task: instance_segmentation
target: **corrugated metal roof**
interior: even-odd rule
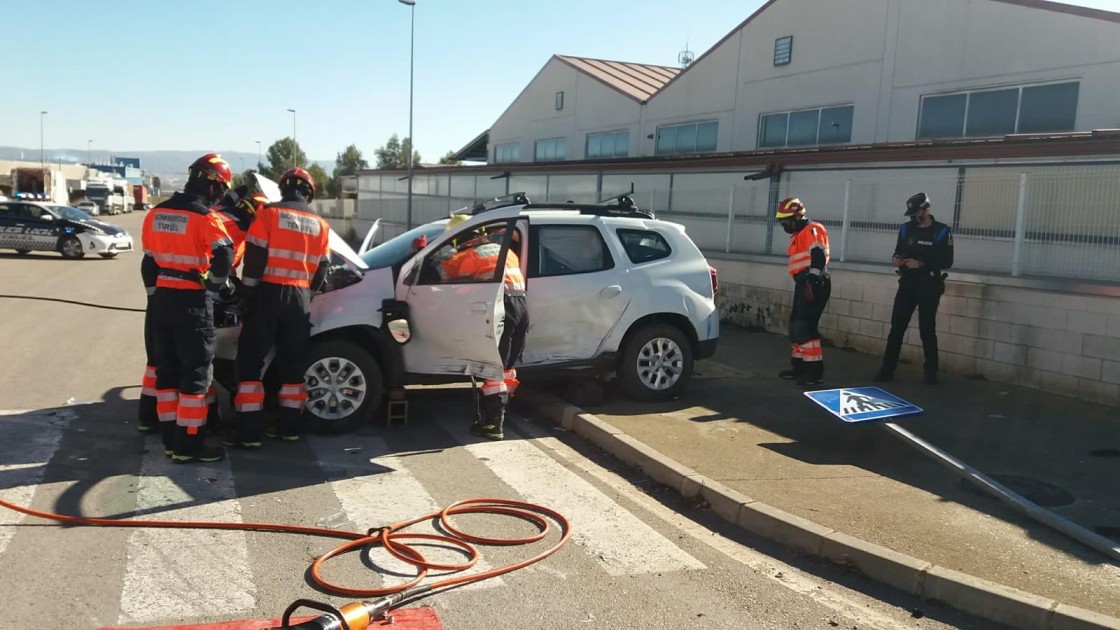
[[[664,66],[613,61],[560,55],[556,55],[557,58],[610,87],[638,101],[643,103],[680,72],[679,68]]]

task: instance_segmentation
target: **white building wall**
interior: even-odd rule
[[[641,104],[553,57],[491,127],[489,143],[490,161],[494,160],[494,148],[498,145],[516,142],[520,144],[520,162],[533,162],[535,140],[562,137],[566,139],[566,160],[585,159],[586,133],[623,130],[630,130],[631,156],[637,149],[638,127]],[[564,91],[564,106],[560,111],[555,108],[556,92]]]
[[[585,133],[630,128],[631,156],[655,156],[657,126],[673,123],[718,120],[717,152],[757,150],[760,115],[850,103],[854,109],[851,143],[910,141],[916,137],[922,95],[1013,85],[1072,80],[1080,81],[1076,129],[1120,128],[1120,110],[1114,103],[1120,84],[1120,23],[989,0],[778,0],[703,56],[644,106],[554,58],[492,127],[490,145],[521,141],[520,162],[532,162],[534,139],[566,136],[568,160],[584,158]],[[775,39],[793,35],[792,63],[781,66],[772,65]],[[555,92],[565,91],[565,110],[554,110]]]

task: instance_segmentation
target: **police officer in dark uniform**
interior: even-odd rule
[[[953,243],[950,227],[935,220],[931,213],[931,201],[925,193],[918,193],[908,198],[905,216],[910,217],[910,222],[901,225],[892,261],[900,277],[893,307],[890,330],[881,367],[874,380],[878,382],[891,381],[899,358],[903,337],[916,307],[919,314],[919,328],[925,357],[924,379],[927,384],[937,383],[938,361],[938,350],[936,334],[936,314],[947,276],[943,271],[953,267]]]

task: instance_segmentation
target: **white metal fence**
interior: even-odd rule
[[[526,192],[533,201],[590,202],[634,188],[634,199],[640,207],[653,210],[658,218],[684,224],[693,241],[704,251],[783,255],[788,238],[771,217],[776,200],[796,195],[806,204],[810,217],[829,227],[833,261],[884,262],[890,258],[908,197],[919,191],[929,194],[936,219],[953,227],[957,270],[1115,281],[1120,273],[1120,165],[996,166],[797,170],[785,171],[778,180],[746,181],[742,172],[537,175],[498,177],[493,174],[418,174],[414,181],[412,222],[413,226],[441,218],[476,201],[516,191]],[[407,182],[395,176],[368,174],[360,177],[356,218],[360,224],[381,217],[384,239],[403,232],[407,221]]]

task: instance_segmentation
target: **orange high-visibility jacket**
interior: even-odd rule
[[[247,260],[243,281],[246,286],[254,286],[261,281],[273,284],[310,288],[312,280],[320,267],[329,264],[329,225],[325,220],[313,212],[309,205],[296,201],[283,201],[264,206],[258,213],[246,236],[246,243],[265,249],[267,256],[263,270],[249,269],[250,265]]]
[[[802,229],[791,236],[788,251],[788,257],[787,270],[791,276],[796,276],[800,273],[809,269],[811,261],[811,251],[817,247],[823,250],[826,266],[830,260],[830,251],[828,235],[824,225],[811,221]]]
[[[143,251],[154,260],[160,270],[156,280],[155,287],[189,290],[202,290],[201,278],[209,272],[212,253],[216,248],[231,245],[231,241],[220,220],[214,213],[204,214],[188,210],[158,206],[151,210],[145,218],[142,230]],[[187,279],[196,275],[198,279]]]
[[[501,245],[489,241],[472,247],[465,247],[442,263],[442,270],[445,278],[449,280],[467,280],[484,281],[493,279],[498,257],[500,253]],[[507,295],[523,295],[525,291],[525,282],[517,255],[511,250],[507,252],[503,277]]]

